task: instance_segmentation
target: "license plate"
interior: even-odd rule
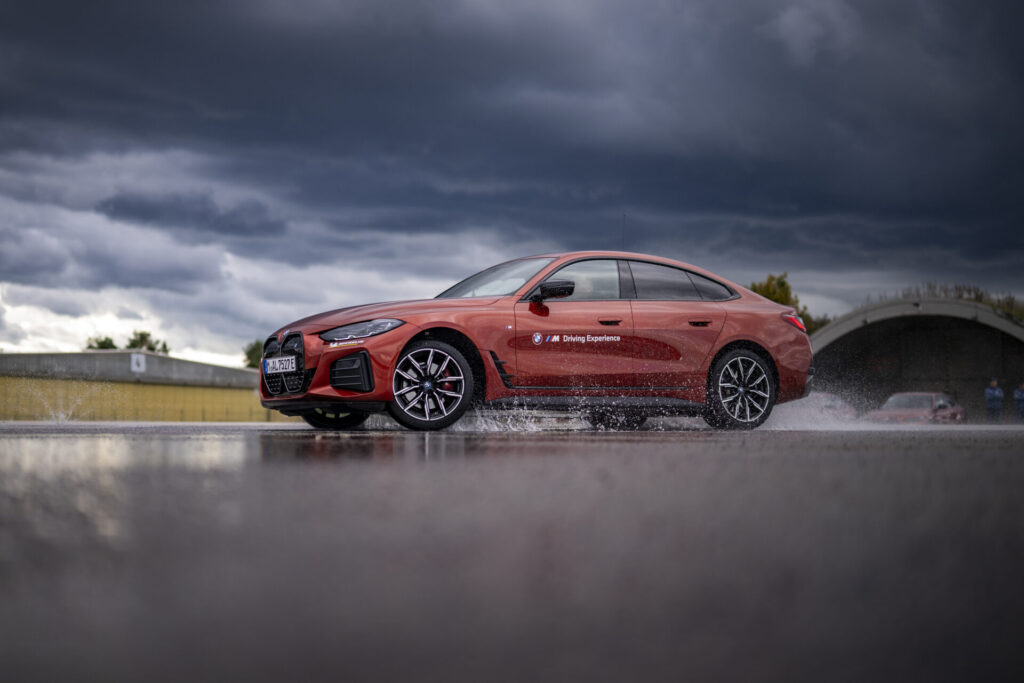
[[[294,372],[296,369],[296,360],[295,356],[285,356],[283,357],[264,359],[265,366],[264,370],[266,374],[289,372]]]

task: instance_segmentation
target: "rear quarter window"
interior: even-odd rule
[[[735,295],[730,289],[723,285],[710,279],[693,272],[689,272],[690,277],[701,298],[705,300],[718,301],[726,300],[731,298]]]

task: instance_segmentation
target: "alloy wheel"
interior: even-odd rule
[[[438,348],[427,347],[410,351],[400,359],[394,375],[393,388],[396,403],[399,409],[414,420],[428,422],[445,420],[459,407],[466,395],[467,382],[459,363],[452,355]]]
[[[726,363],[720,373],[718,380],[718,398],[725,412],[733,419],[743,423],[757,422],[771,406],[771,388],[768,372],[754,359],[747,356],[737,356]]]

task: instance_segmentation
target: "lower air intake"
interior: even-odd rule
[[[363,350],[336,360],[331,366],[329,380],[332,388],[365,393],[373,390],[372,375],[370,369],[369,355]]]

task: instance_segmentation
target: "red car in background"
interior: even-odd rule
[[[803,397],[808,386],[812,353],[803,323],[792,308],[778,305],[736,284],[693,265],[649,255],[591,251],[526,257],[496,265],[461,281],[432,299],[372,304],[335,310],[289,323],[265,340],[259,389],[263,406],[301,417],[317,428],[346,429],[360,425],[370,413],[388,411],[400,424],[413,429],[439,429],[454,423],[472,404],[494,407],[533,407],[580,412],[596,426],[636,429],[651,415],[700,415],[717,428],[751,429],[765,422],[775,404]]]
[[[905,423],[916,422],[959,423],[965,419],[965,410],[951,397],[943,393],[913,392],[893,393],[879,409],[866,413],[865,418],[872,421]]]

